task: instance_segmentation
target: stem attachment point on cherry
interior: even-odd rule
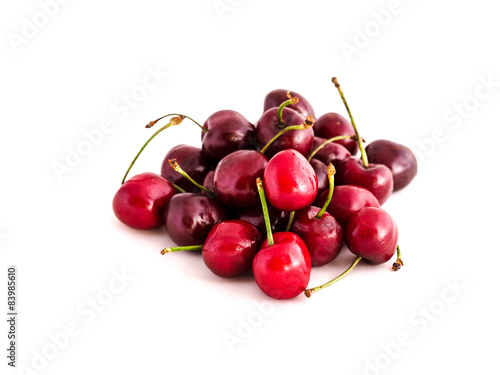
[[[285,128],[279,132],[262,148],[260,152],[264,154],[280,136],[286,132],[292,130],[301,130],[308,129],[311,127],[313,127],[316,121],[312,116],[308,116],[304,122],[302,124],[289,126]]]
[[[268,247],[274,245],[274,241],[269,215],[265,193],[262,180],[261,178],[257,178],[256,183],[262,207],[265,224],[268,243]]]
[[[173,159],[169,159],[168,162],[171,167],[177,172],[187,179],[194,185],[200,189],[212,195],[214,194],[213,192],[197,182],[190,177],[180,166],[175,158]]]
[[[327,199],[324,204],[320,211],[319,211],[315,217],[317,219],[321,219],[322,217],[326,211],[331,201],[333,195],[334,187],[334,176],[336,172],[335,168],[332,163],[329,163],[327,167],[327,173],[329,184],[329,191]]]
[[[286,125],[282,117],[283,110],[286,106],[296,104],[300,101],[298,97],[293,97],[290,95],[290,91],[288,91],[287,94],[288,100],[284,101],[278,108],[278,125],[282,127]]]

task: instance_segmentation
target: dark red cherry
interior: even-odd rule
[[[281,89],[277,89],[272,91],[267,94],[264,100],[264,108],[263,112],[265,112],[269,109],[275,107],[279,107],[282,103],[288,99],[288,90]],[[310,116],[316,117],[313,109],[309,102],[301,95],[295,92],[291,91],[289,93],[291,97],[296,97],[299,99],[298,103],[290,105],[291,109],[296,111],[305,117]]]
[[[202,185],[206,188],[212,192],[214,191],[213,184],[214,177],[215,173],[215,170],[210,170],[206,175],[203,181]],[[205,191],[200,192],[205,195],[209,195],[209,193]]]
[[[279,232],[272,235],[275,243],[269,247],[267,238],[263,243],[259,252],[255,255],[252,266],[254,277],[260,289],[267,295],[276,299],[291,299],[302,293],[306,288],[309,282],[311,271],[311,259],[307,248],[303,240],[298,236],[291,232]]]
[[[225,205],[231,207],[250,207],[258,205],[259,201],[259,197],[255,183],[256,177],[261,177],[268,162],[268,158],[259,152],[251,150],[240,150],[232,153],[223,158],[216,167],[213,181],[216,198]]]
[[[243,220],[248,222],[255,226],[264,237],[266,236],[266,232],[264,216],[263,217],[262,207],[260,205],[252,207],[245,208],[238,210],[236,214],[237,219]],[[288,218],[288,214],[278,210],[271,206],[268,206],[269,217],[272,231],[278,231],[286,229],[287,220],[285,220],[284,215],[286,215],[286,219]],[[281,224],[282,229],[278,229],[277,226]]]
[[[314,127],[314,131],[316,136],[327,139],[343,135],[355,135],[355,132],[350,121],[337,113],[326,113],[318,118]],[[344,140],[335,141],[335,142],[345,147],[352,155],[356,155],[359,149],[357,140],[345,139]]]
[[[217,162],[227,155],[237,150],[252,148],[253,140],[255,129],[253,125],[241,114],[232,110],[221,110],[211,115],[206,121],[203,126],[207,131],[202,133],[202,149],[204,154],[212,161]]]
[[[351,156],[351,154],[345,147],[340,144],[335,142],[333,142],[326,144],[312,157],[321,161],[326,165],[331,162],[335,168],[339,168],[338,167],[341,161]],[[314,150],[326,141],[326,139],[319,137],[314,137],[313,150]]]
[[[202,183],[206,175],[213,167],[209,160],[203,154],[201,149],[199,148],[183,144],[174,147],[168,152],[163,161],[161,168],[161,175],[176,185],[187,191],[195,191],[196,189],[193,184],[177,172],[171,168],[168,162],[171,159],[176,159],[181,168],[197,182]]]
[[[261,117],[256,125],[256,130],[257,140],[260,146],[264,146],[283,129],[288,126],[303,124],[306,118],[297,112],[288,107],[283,108],[282,117],[284,124],[279,124],[278,113],[278,108],[272,108],[266,111]],[[291,130],[281,135],[269,148],[265,154],[269,157],[271,157],[280,151],[287,149],[292,149],[296,150],[307,158],[313,145],[314,136],[314,132],[312,128],[307,129]]]
[[[208,234],[214,225],[226,219],[227,215],[225,209],[215,198],[193,193],[181,193],[174,196],[170,201],[165,213],[164,223],[168,233],[172,240],[178,245],[182,246],[203,244]]]
[[[368,159],[371,163],[382,164],[388,167],[392,172],[394,183],[394,191],[400,190],[410,184],[410,183],[417,174],[418,166],[416,158],[412,151],[406,146],[387,140],[377,140],[370,143],[366,148]]]
[[[304,242],[310,254],[312,266],[321,266],[330,262],[336,258],[340,252],[343,241],[343,230],[341,226],[333,216],[326,212],[319,218],[316,217],[321,209],[315,206],[311,206],[295,213],[294,219],[291,231],[299,236]]]
[[[241,220],[228,220],[216,224],[209,233],[202,250],[202,257],[207,267],[215,274],[222,277],[234,277],[242,275],[251,269],[254,256],[259,250],[262,243],[262,237],[258,230],[248,222]]]
[[[368,190],[359,186],[349,185],[335,186],[332,198],[326,210],[339,222],[341,226],[345,228],[351,216],[364,207],[381,207],[376,197]],[[328,190],[319,195],[315,203],[316,206],[322,207],[327,200]]]
[[[289,149],[277,153],[268,163],[264,171],[264,184],[265,192],[270,204],[279,210],[288,212],[298,210],[306,207],[312,204],[317,196],[318,186],[318,180],[313,168],[304,156],[297,151]]]
[[[323,191],[328,190],[329,185],[328,180],[327,171],[327,167],[322,161],[313,158],[310,162],[310,163],[314,170],[318,180],[318,195],[322,193]]]
[[[161,226],[163,222],[164,207],[171,199],[176,194],[176,190],[170,182],[161,176],[154,173],[142,173],[133,177],[120,186],[113,199],[113,210],[117,218],[125,224],[133,228],[140,229],[152,229]]]
[[[362,258],[369,263],[374,264],[379,264],[389,261],[395,252],[398,242],[398,230],[396,225],[392,218],[385,210],[375,207],[367,207],[360,210],[352,216],[347,225],[345,231],[345,239],[347,246],[352,253]]]
[[[385,203],[393,191],[393,183],[392,174],[389,168],[381,164],[369,164],[367,168],[364,167],[362,160],[353,156],[342,161],[338,168],[336,178],[338,185],[354,185],[366,188],[368,190],[375,196],[381,205]]]

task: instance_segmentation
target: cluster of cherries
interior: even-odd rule
[[[255,126],[235,110],[223,110],[212,114],[202,126],[186,115],[170,114],[149,123],[146,127],[151,127],[167,116],[170,121],[152,135],[133,160],[113,200],[113,210],[120,221],[133,228],[150,229],[164,225],[169,236],[179,246],[164,249],[162,253],[187,250],[201,250],[204,263],[216,275],[228,278],[240,276],[252,270],[256,283],[265,294],[276,299],[290,299],[303,293],[307,296],[339,280],[362,259],[371,264],[386,263],[398,252],[393,269],[398,270],[403,264],[398,243],[398,231],[395,222],[381,206],[393,192],[407,186],[418,172],[416,158],[408,147],[386,140],[376,140],[365,147],[337,79],[332,78],[350,117],[350,122],[337,113],[326,113],[317,119],[309,102],[299,94],[280,89],[272,91],[265,96],[263,113]],[[166,155],[161,168],[161,174],[143,173],[126,180],[131,167],[151,140],[168,127],[180,124],[186,117],[202,129],[202,148],[182,144],[172,148]],[[312,267],[322,266],[334,260],[339,254],[344,243],[356,257],[349,269],[327,283],[307,290]]]

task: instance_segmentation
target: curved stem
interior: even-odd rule
[[[163,249],[161,252],[161,255],[172,252],[183,251],[202,250],[203,246],[204,245],[195,245],[191,246],[173,247]]]
[[[289,215],[289,219],[285,231],[289,232],[290,231],[293,224],[294,216],[296,211],[291,211]]]
[[[347,269],[341,274],[332,280],[320,286],[314,288],[308,289],[305,290],[304,293],[308,298],[314,293],[327,287],[333,284],[341,279],[355,267],[359,262],[362,258],[358,256],[355,259],[349,268]]]
[[[356,139],[356,136],[350,135],[345,135],[341,136],[337,136],[329,139],[325,141],[312,151],[308,158],[309,163],[312,159],[317,153],[318,152],[328,144],[339,140],[348,139]]]
[[[149,128],[150,128],[154,126],[158,121],[166,117],[171,116],[178,116],[184,119],[185,118],[187,118],[193,122],[199,127],[200,127],[203,132],[206,133],[208,130],[193,119],[191,117],[181,114],[171,113],[173,114],[168,114],[161,117],[153,121],[151,121],[144,127]]]
[[[348,104],[346,100],[343,92],[338,82],[336,77],[335,76],[332,80],[338,90],[344,104],[348,112],[354,130],[356,135],[361,154],[361,158],[363,162],[364,167],[367,168],[368,166],[368,160],[366,152],[364,147],[362,143],[362,138],[360,135],[354,120]]]
[[[329,191],[327,199],[324,204],[320,211],[316,214],[316,219],[321,219],[330,203],[333,195],[334,187],[334,176],[336,172],[336,171],[332,163],[329,163],[327,167],[327,174],[329,182]]]
[[[141,148],[130,164],[122,180],[121,184],[123,185],[131,169],[140,155],[150,142],[160,133],[164,130],[172,126],[180,124],[183,120],[183,116],[177,116],[170,119],[169,123],[164,126],[154,133],[146,142]]]
[[[397,246],[397,259],[395,263],[393,263],[392,269],[395,271],[399,270],[404,264],[401,258],[401,252],[399,244]]]
[[[172,184],[176,190],[180,193],[186,193],[186,191],[179,186],[175,184],[172,183]]]
[[[263,184],[262,180],[259,178],[257,178],[256,181],[258,191],[260,200],[261,202],[265,224],[268,243],[268,247],[274,245],[274,241],[272,231],[269,215]]]
[[[284,108],[289,105],[296,104],[300,101],[299,100],[297,97],[291,97],[290,92],[289,90],[287,93],[287,96],[289,99],[283,102],[278,108],[278,125],[282,127],[286,125],[282,117],[282,113]]]
[[[304,123],[299,125],[295,125],[289,126],[278,132],[260,151],[263,155],[281,135],[288,131],[293,130],[300,130],[307,129],[313,126],[314,126],[315,120],[312,116],[308,116]]]
[[[213,192],[197,182],[188,175],[180,166],[177,162],[178,161],[174,158],[175,159],[169,159],[168,162],[171,167],[177,172],[187,179],[194,185],[200,189],[212,195],[214,194]]]

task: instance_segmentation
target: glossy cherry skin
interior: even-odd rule
[[[389,168],[381,164],[369,164],[368,168],[365,169],[363,165],[362,160],[356,157],[349,157],[340,164],[335,177],[336,183],[339,185],[354,185],[363,187],[370,191],[377,199],[382,206],[385,203],[393,191],[393,183],[392,174]]]
[[[164,222],[167,232],[173,241],[179,246],[202,245],[205,241],[208,234],[214,225],[226,219],[227,215],[225,209],[215,198],[193,193],[181,193],[174,196],[170,201],[165,213]]]
[[[161,167],[161,175],[174,184],[189,192],[196,191],[197,188],[189,181],[171,167],[168,162],[169,159],[176,159],[181,168],[192,178],[198,183],[202,183],[205,176],[213,167],[209,160],[203,154],[201,149],[199,148],[183,144],[174,147],[166,154]]]
[[[323,115],[318,118],[314,126],[314,131],[316,136],[328,139],[338,136],[345,135],[355,135],[355,132],[350,121],[339,114],[330,112]],[[357,141],[349,139],[335,141],[339,144],[345,147],[352,155],[356,155],[359,149]]]
[[[202,185],[209,190],[213,192],[214,190],[213,184],[215,172],[215,170],[210,170],[206,175],[203,181]],[[200,192],[204,195],[209,195],[211,194],[203,190]]]
[[[247,150],[239,150],[228,155],[220,161],[215,170],[213,185],[216,198],[225,205],[231,207],[250,207],[258,205],[260,201],[256,185],[256,181],[257,177],[261,177],[268,162],[268,158],[257,151]]]
[[[288,100],[287,94],[288,90],[281,89],[277,89],[272,91],[267,94],[264,100],[264,108],[263,112],[265,112],[269,109],[275,107],[279,107],[284,101]],[[290,95],[299,99],[298,103],[287,106],[300,114],[305,117],[312,116],[315,118],[315,114],[313,109],[310,103],[301,95],[295,92],[290,91]]]
[[[345,239],[347,246],[352,253],[363,258],[367,262],[373,264],[379,264],[387,262],[395,253],[398,242],[398,230],[394,221],[386,211],[380,208],[374,207],[367,207],[362,209],[352,216],[347,225],[345,231]]]
[[[313,158],[310,162],[310,163],[314,170],[316,174],[318,181],[318,195],[322,193],[324,191],[329,189],[329,182],[327,172],[327,167],[324,163],[317,159]]]
[[[212,161],[217,162],[227,155],[237,150],[252,148],[253,138],[255,135],[255,128],[244,116],[237,112],[232,110],[221,110],[211,115],[206,121],[203,126],[209,131],[202,133],[202,151]]]
[[[270,204],[279,210],[288,212],[302,209],[312,204],[317,196],[318,188],[318,182],[317,177],[313,168],[304,156],[295,150],[288,149],[277,153],[269,162],[264,171],[264,185],[266,196]]]
[[[265,239],[259,252],[255,255],[252,266],[254,277],[260,289],[267,295],[276,299],[290,299],[295,297],[302,293],[306,288],[309,282],[311,271],[311,259],[307,248],[303,240],[298,236],[291,232],[278,232],[273,235],[274,245],[269,246],[267,239]]]
[[[334,216],[344,229],[350,218],[361,209],[367,207],[381,207],[376,197],[368,190],[359,186],[349,185],[335,186],[331,201],[327,208],[327,212]],[[319,195],[315,203],[316,206],[322,207],[326,201],[328,196],[328,191],[327,191]]]
[[[262,237],[258,230],[248,222],[240,220],[228,220],[216,224],[209,233],[202,249],[202,255],[204,262],[209,269],[215,274],[222,277],[237,277],[247,272],[251,269],[254,256],[259,250],[262,243]]]
[[[382,164],[388,167],[392,172],[394,184],[394,191],[400,190],[410,184],[410,183],[417,174],[418,166],[416,158],[412,151],[406,146],[387,140],[377,140],[372,142],[366,147],[366,151],[368,159],[371,163]]]
[[[315,206],[311,206],[296,212],[291,231],[299,236],[305,243],[310,255],[312,266],[322,266],[334,260],[340,252],[343,242],[343,230],[341,226],[333,216],[326,211],[320,219],[315,217],[321,209]]]
[[[236,216],[238,219],[246,221],[250,223],[257,228],[264,238],[266,235],[266,231],[265,222],[263,214],[262,207],[259,205],[254,207],[244,208],[237,211]],[[270,220],[271,228],[272,232],[284,230],[286,228],[288,217],[288,213],[283,212],[276,209],[270,205],[268,205],[268,212]]]
[[[114,196],[112,205],[114,213],[119,220],[130,227],[138,229],[153,229],[161,226],[163,222],[164,207],[171,199],[176,194],[176,190],[170,182],[161,176],[154,173],[141,173],[127,180],[118,190]]]
[[[276,135],[287,126],[303,124],[306,118],[297,112],[287,107],[283,109],[282,115],[285,125],[279,125],[278,120],[278,108],[271,108],[264,113],[256,124],[257,141],[262,148]],[[293,130],[287,131],[278,138],[266,152],[266,156],[271,157],[280,151],[287,149],[295,149],[307,158],[313,145],[314,133],[312,127],[307,129]]]
[[[317,159],[321,161],[326,165],[331,162],[336,169],[341,161],[351,156],[351,154],[345,147],[340,144],[335,142],[331,142],[326,145],[315,154],[313,158]],[[314,137],[313,150],[320,146],[326,139],[319,137]]]

